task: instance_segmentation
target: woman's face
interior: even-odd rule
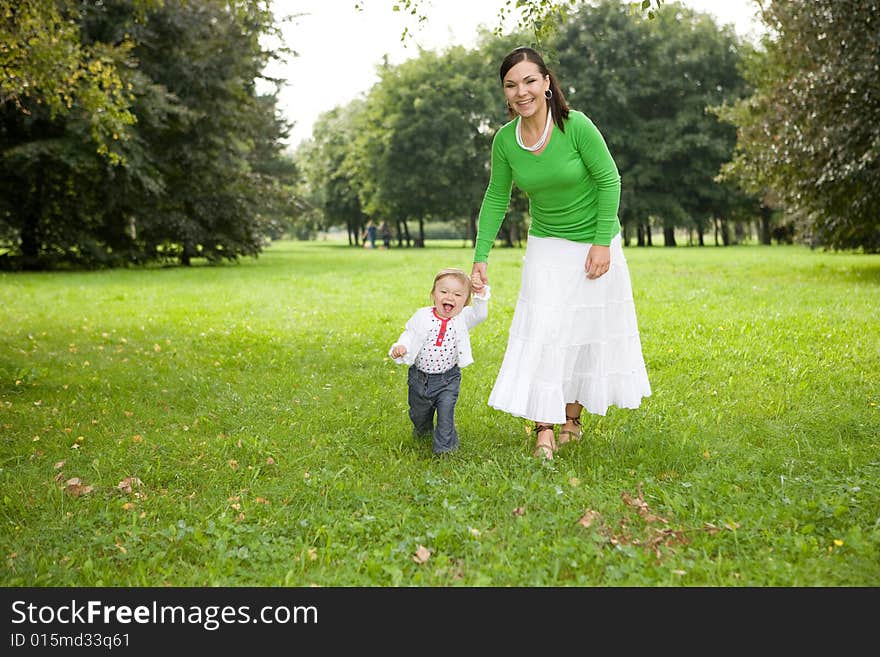
[[[504,77],[503,86],[507,101],[515,113],[527,118],[532,116],[542,108],[546,106],[545,92],[550,86],[549,76],[543,76],[537,64],[524,60],[513,66]]]

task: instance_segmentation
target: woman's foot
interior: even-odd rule
[[[554,452],[557,450],[555,439],[553,425],[549,424],[543,424],[535,423],[536,444],[533,456],[552,461]]]
[[[566,421],[559,433],[559,444],[561,445],[571,441],[579,441],[582,435],[580,416],[566,416]]]

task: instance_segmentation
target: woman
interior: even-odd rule
[[[511,121],[500,128],[493,139],[490,181],[482,201],[471,279],[477,293],[488,283],[488,257],[509,204],[513,182],[529,197],[531,221],[523,266],[521,287],[510,329],[506,352],[489,400],[489,406],[535,422],[536,456],[552,459],[558,445],[581,438],[581,410],[604,416],[610,405],[636,409],[651,392],[642,353],[628,269],[621,244],[619,219],[620,175],[601,133],[584,113],[569,108],[557,81],[535,49],[518,47],[506,56],[499,70]],[[554,425],[561,425],[557,441]]]

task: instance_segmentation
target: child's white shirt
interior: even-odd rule
[[[463,368],[474,362],[470,343],[469,330],[485,320],[488,316],[488,303],[490,296],[490,286],[486,285],[481,296],[474,294],[471,305],[465,307],[459,314],[448,321],[446,330],[454,331],[454,338],[457,349],[457,365]],[[398,364],[413,365],[423,348],[436,344],[436,322],[433,305],[418,309],[406,324],[404,331],[390,349],[388,355],[393,358],[391,354],[394,345],[404,345],[408,351],[405,355],[393,360]]]

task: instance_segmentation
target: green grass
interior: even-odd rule
[[[457,414],[462,449],[447,459],[432,456],[429,443],[411,438],[404,369],[385,357],[415,307],[426,304],[434,272],[445,265],[469,268],[471,250],[452,242],[422,250],[366,251],[328,243],[277,243],[257,259],[221,267],[0,275],[0,519],[4,586],[846,586],[880,586],[880,257],[813,252],[799,247],[627,249],[652,396],[637,410],[612,409],[607,416],[585,418],[583,441],[563,447],[552,463],[534,460],[524,423],[486,405],[502,356],[518,288],[522,250],[495,249],[490,270],[493,293],[489,319],[471,333],[476,363],[465,369]],[[129,476],[142,480],[130,493],[117,488]],[[420,544],[431,551],[425,564],[413,560]],[[597,514],[589,528],[578,522],[589,511]],[[75,477],[89,492],[64,484]]]

